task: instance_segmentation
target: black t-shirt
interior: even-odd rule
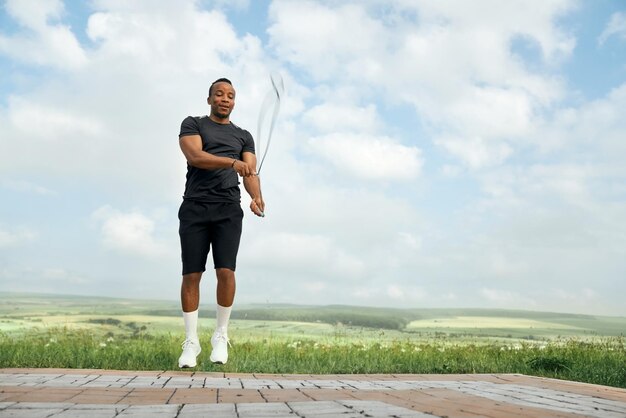
[[[182,121],[179,138],[190,135],[201,135],[203,151],[218,156],[242,160],[242,152],[255,152],[254,142],[250,133],[232,123],[226,124],[220,124],[211,120],[208,116],[195,117],[189,116]],[[233,168],[208,170],[195,167],[187,164],[187,172],[184,199],[208,202],[240,202],[240,195],[238,175]]]

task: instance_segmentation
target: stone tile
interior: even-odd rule
[[[342,400],[354,398],[353,391],[333,389],[303,389],[299,391],[302,392],[306,396],[311,399],[315,401],[328,401],[340,399]]]
[[[473,387],[467,386],[460,389],[461,392],[510,404],[539,408],[570,413],[578,413],[591,415],[600,414],[608,418],[613,417],[626,417],[626,404],[609,400],[604,400],[602,405],[597,402],[595,398],[582,395],[575,395],[547,389],[530,388],[518,385],[491,384],[484,382]]]
[[[195,388],[188,389],[177,389],[171,397],[168,402],[172,404],[192,404],[203,403],[208,404],[213,403],[217,403],[217,397],[218,391],[217,389]]]
[[[181,405],[131,405],[116,417],[149,418],[175,418],[182,407]]]
[[[72,391],[63,393],[49,393],[46,391],[36,391],[34,392],[17,394],[6,399],[9,400],[19,402],[64,402],[69,401],[72,397],[76,396],[80,392],[76,392]]]
[[[244,389],[280,389],[281,385],[277,381],[273,380],[265,379],[242,379],[241,382]]]
[[[95,409],[87,411],[83,410],[73,410],[69,409],[53,415],[52,414],[51,418],[107,418],[115,418],[118,412],[109,410],[101,409]]]
[[[253,402],[264,403],[265,401],[261,395],[259,391],[255,390],[247,389],[219,389],[217,395],[218,403],[249,403]]]
[[[153,407],[177,407],[181,414],[191,416],[195,406],[199,412],[202,408],[216,408],[225,417],[233,416],[235,405],[250,405],[249,408],[272,412],[273,418],[294,416],[291,405],[301,408],[302,416],[415,416],[426,412],[457,417],[580,417],[581,413],[590,416],[626,418],[626,390],[522,375],[271,375],[271,374],[225,374],[220,372],[120,372],[103,370],[64,370],[64,369],[0,369],[0,413],[24,416],[24,411],[32,412],[32,415],[44,410],[35,405],[42,405],[66,418],[80,415],[74,412],[79,405],[92,408],[98,415],[107,416],[116,411],[105,407],[126,408],[132,404],[136,416],[171,416],[172,409],[154,410]],[[247,406],[242,406],[241,412],[245,416]]]
[[[85,411],[98,410],[115,411],[120,412],[128,408],[128,405],[110,404],[75,404],[70,406],[69,410],[76,410]]]
[[[20,402],[13,405],[7,409],[43,409],[41,410],[50,409],[65,409],[70,408],[73,404],[69,403],[49,402]]]
[[[581,417],[576,415],[537,408],[509,404],[471,395],[448,389],[430,389],[415,391],[400,391],[386,392],[389,396],[385,402],[410,409],[442,416],[476,417],[480,416],[497,418],[504,417],[510,417],[525,418],[529,417],[546,418]]]
[[[367,401],[352,400],[348,401],[339,401],[337,402],[348,407],[357,412],[369,417],[384,417],[407,418],[433,418],[432,415],[410,410],[409,409],[377,401]]]
[[[124,398],[117,396],[101,396],[79,395],[68,400],[76,404],[93,404],[110,405],[114,405],[120,402]]]
[[[191,375],[195,378],[201,378],[205,379],[210,378],[225,378],[225,374],[222,372],[195,372]],[[167,375],[171,373],[180,373],[178,372],[164,372],[163,375]]]
[[[46,418],[58,413],[63,412],[63,410],[58,408],[52,409],[14,409],[10,409],[0,410],[0,418]]]
[[[280,380],[276,380],[276,384],[281,388],[286,389],[296,389],[300,388],[309,387],[313,388],[315,386],[311,384],[307,384],[303,381],[299,380],[292,380],[278,379]]]
[[[307,397],[304,393],[296,389],[260,389],[259,391],[262,397],[268,402],[285,402],[306,401],[310,401],[312,398]]]
[[[272,417],[284,415],[295,417],[295,415],[287,404],[283,403],[238,403],[236,406],[236,410],[239,418],[251,418]]]
[[[223,418],[237,418],[237,413],[235,409],[235,404],[229,403],[225,403],[221,404],[216,404],[194,405],[187,404],[183,406],[177,418],[195,418],[200,417]]]
[[[220,378],[206,378],[204,383],[204,387],[211,388],[216,388],[220,389],[225,388],[238,389],[242,389],[244,388],[240,379]]]
[[[346,406],[334,401],[309,401],[307,402],[289,402],[288,405],[291,409],[299,415],[305,415],[305,416],[313,414],[319,415],[338,414],[342,414],[348,412],[353,412]]]

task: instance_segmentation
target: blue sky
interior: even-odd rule
[[[176,141],[180,123],[186,116],[206,114],[206,92],[211,80],[227,75],[239,92],[232,120],[255,134],[262,101],[270,88],[269,73],[280,71],[286,86],[279,119],[261,178],[267,207],[266,219],[246,216],[238,266],[238,302],[336,303],[373,306],[513,308],[618,315],[626,315],[622,294],[626,294],[626,122],[622,116],[626,103],[626,7],[623,1],[466,2],[412,1],[142,1],[96,0],[88,2],[4,0],[0,7],[0,290],[168,299],[177,299],[181,280],[176,216],[184,186],[185,162]],[[212,302],[213,283],[210,263],[203,287],[205,304]]]

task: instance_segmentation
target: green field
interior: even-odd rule
[[[236,307],[229,330],[232,346],[231,360],[224,366],[215,366],[201,356],[198,369],[237,372],[301,373],[521,373],[626,387],[626,318],[508,310],[464,309],[393,309],[340,306],[250,305]],[[161,370],[175,369],[183,334],[182,318],[177,302],[136,300],[90,297],[0,293],[0,367],[50,367]],[[201,307],[201,340],[207,352],[214,321],[212,307]]]
[[[527,341],[544,342],[572,338],[588,341],[610,337],[624,336],[626,332],[626,318],[573,314],[491,309],[400,309],[345,306],[247,305],[238,305],[232,314],[231,337],[242,340],[273,339],[289,340],[294,339],[328,339],[346,342],[425,341],[448,339],[456,342],[489,343],[496,341],[511,342]],[[95,297],[0,293],[0,331],[9,335],[17,335],[35,330],[43,331],[53,328],[62,328],[87,330],[97,335],[133,335],[141,332],[153,335],[164,334],[178,334],[183,330],[179,302],[122,299]],[[208,331],[213,327],[214,307],[200,306],[200,326]]]

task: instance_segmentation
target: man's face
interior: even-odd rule
[[[211,113],[221,119],[227,119],[234,108],[235,102],[235,91],[231,84],[224,82],[220,82],[213,85],[211,93],[208,99],[208,102],[211,108]]]

